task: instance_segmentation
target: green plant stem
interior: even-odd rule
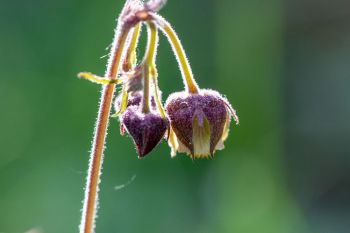
[[[149,93],[150,69],[153,68],[154,60],[156,52],[157,44],[157,37],[158,39],[157,30],[155,24],[151,22],[150,22],[146,25],[148,25],[148,41],[146,54],[143,63],[143,78],[144,78],[142,106],[142,112],[147,114],[150,110],[149,105]]]
[[[160,114],[163,119],[166,117],[164,109],[159,98],[158,84],[157,79],[158,74],[157,73],[155,59],[156,55],[155,53],[156,49],[154,49],[152,54],[149,54],[147,59],[149,70],[150,68],[150,75],[152,78],[154,90],[154,96],[158,110]],[[157,27],[152,21],[148,21],[150,22],[147,22],[149,29],[149,33],[153,34],[156,36],[156,40],[153,41],[155,48],[158,44],[158,34]]]
[[[168,21],[167,21],[162,17],[154,13],[150,13],[148,14],[152,17],[168,39],[176,56],[182,76],[184,80],[184,82],[186,89],[189,93],[195,94],[199,92],[199,88],[193,76],[192,70],[189,63],[182,45],[180,40],[177,35],[175,31],[172,27]]]
[[[95,220],[98,203],[98,183],[99,185],[103,158],[104,147],[112,101],[115,87],[115,84],[110,84],[108,85],[104,85],[103,88],[100,101],[100,105],[95,129],[91,152],[87,179],[85,193],[84,203],[80,228],[80,233],[93,233],[94,231]],[[105,77],[115,81],[118,72],[124,48],[130,28],[120,24],[120,30],[117,29],[110,55]]]
[[[123,71],[126,72],[127,72],[132,69],[133,66],[136,62],[136,50],[135,52],[138,42],[138,40],[140,35],[141,27],[141,23],[139,23],[134,27],[133,31],[128,49],[127,50],[125,59],[123,67]]]
[[[149,101],[149,76],[150,76],[147,68],[145,66],[143,69],[143,77],[144,81],[143,88],[142,107],[142,113],[148,113],[150,112]]]

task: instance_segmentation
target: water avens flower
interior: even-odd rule
[[[223,149],[223,144],[228,134],[231,118],[238,122],[235,112],[227,100],[215,91],[200,89],[193,76],[191,68],[181,43],[171,24],[157,13],[165,4],[167,0],[151,0],[147,1],[135,0],[127,0],[119,16],[105,74],[101,77],[88,72],[79,73],[77,77],[86,79],[94,83],[101,84],[103,88],[101,94],[100,105],[96,122],[91,152],[85,192],[85,196],[80,228],[80,233],[90,233],[94,232],[96,214],[98,205],[98,195],[104,148],[115,89],[116,85],[121,85],[121,92],[114,102],[116,112],[115,116],[119,118],[122,131],[126,131],[131,137],[135,145],[137,153],[140,159],[153,150],[166,134],[172,150],[171,155],[175,155],[177,151],[187,153],[193,158],[201,158],[211,156],[218,150]],[[155,59],[158,47],[158,30],[163,32],[170,44],[176,57],[185,87],[185,91],[172,94],[167,100],[165,110],[162,104],[158,84],[158,76]],[[140,31],[142,25],[146,25],[148,34],[147,47],[144,58],[138,64],[136,53]],[[155,89],[150,91],[151,86]]]
[[[165,109],[170,119],[171,124],[171,128],[174,134],[169,142],[174,157],[176,151],[187,153],[193,158],[212,157],[216,150],[220,150],[224,148],[223,144],[226,139],[228,134],[231,117],[233,117],[238,124],[238,119],[234,111],[226,99],[221,96],[218,92],[211,90],[200,90],[200,92],[192,94],[185,91],[174,93],[168,97],[165,105]]]

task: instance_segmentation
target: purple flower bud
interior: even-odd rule
[[[169,123],[167,119],[162,118],[160,115],[153,112],[147,113],[142,113],[138,105],[128,107],[123,113],[120,118],[121,123],[125,128],[132,138],[134,142],[136,150],[140,158],[144,157],[147,154],[153,150],[153,149],[160,141],[163,138],[166,131],[169,127]]]
[[[179,92],[171,95],[166,102],[165,108],[170,120],[173,133],[169,139],[169,143],[172,148],[172,155],[174,156],[177,150],[189,154],[194,158],[213,156],[214,152],[219,149],[223,149],[223,142],[227,137],[231,116],[233,116],[237,124],[238,123],[238,119],[234,111],[226,99],[223,98],[218,92],[210,90],[201,90],[199,94],[190,94],[186,92]]]
[[[151,113],[143,113],[140,111],[140,107],[142,99],[142,93],[138,92],[129,95],[128,99],[126,103],[126,108],[119,117],[120,121],[120,127],[122,136],[125,128],[133,140],[140,159],[151,151],[160,141],[163,138],[166,131],[169,127],[169,123],[167,119],[163,119],[159,114],[155,113],[157,110],[156,103],[154,98],[152,95],[151,102]],[[117,112],[119,112],[121,104],[123,98],[120,96],[116,98],[115,104],[115,108]]]

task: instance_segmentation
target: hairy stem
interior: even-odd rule
[[[149,77],[150,77],[148,69],[145,66],[143,69],[143,77],[144,81],[143,88],[142,107],[142,113],[148,113],[150,112],[149,101]]]
[[[173,28],[171,26],[169,22],[168,22],[162,17],[154,13],[149,13],[166,36],[168,39],[176,56],[184,82],[187,91],[194,94],[199,92],[199,88],[193,76],[192,70],[189,63],[182,45],[181,42]]]
[[[148,68],[149,66],[150,71],[150,75],[152,78],[154,90],[154,96],[158,110],[160,114],[163,119],[166,117],[165,114],[163,107],[159,98],[159,95],[157,77],[158,76],[157,71],[155,65],[155,53],[156,49],[154,49],[154,53],[149,55],[149,58],[147,59],[149,63]],[[156,47],[158,44],[158,33],[156,25],[153,22],[149,21],[148,24],[149,29],[151,34],[153,34],[156,36],[156,40],[153,41]]]
[[[153,67],[155,55],[158,41],[157,43],[158,34],[157,36],[157,31],[156,27],[154,23],[148,23],[148,42],[146,54],[144,60],[143,75],[144,81],[144,85],[142,104],[142,111],[143,113],[147,113],[150,111],[149,106],[149,90],[150,72],[150,68]]]
[[[136,62],[136,51],[135,51],[137,46],[141,29],[141,23],[139,23],[134,27],[133,31],[128,49],[127,50],[126,55],[123,66],[123,71],[126,72],[127,72],[132,69],[133,66]]]
[[[96,212],[97,212],[98,198],[98,183],[99,185],[103,158],[103,153],[108,124],[115,84],[104,85],[103,88],[100,101],[100,105],[96,124],[90,158],[87,180],[86,185],[84,203],[80,228],[80,233],[93,233],[94,229]],[[115,81],[119,68],[124,48],[130,28],[124,25],[118,25],[119,30],[117,29],[113,43],[107,69],[105,75],[105,77]]]

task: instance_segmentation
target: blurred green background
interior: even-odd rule
[[[225,94],[237,111],[241,121],[239,126],[232,126],[225,150],[217,152],[215,159],[193,161],[182,154],[171,160],[169,149],[164,141],[151,155],[142,160],[138,160],[130,138],[119,136],[119,123],[113,119],[110,124],[102,180],[96,232],[213,233],[350,233],[350,30],[350,2],[339,0],[331,1],[321,0],[250,0],[169,0],[167,5],[161,12],[174,26],[183,42],[198,82],[202,88],[212,88]],[[79,71],[88,71],[103,75],[106,62],[105,49],[111,42],[116,17],[123,4],[123,0],[62,0],[58,1],[32,0],[28,1],[2,0],[0,6],[0,107],[0,232],[9,233],[35,232],[50,233],[69,233],[78,232],[88,158],[100,92],[100,86],[75,78]],[[164,101],[169,93],[182,89],[182,83],[175,59],[165,38],[161,37],[157,61]],[[124,183],[129,185],[122,189],[115,189]]]

